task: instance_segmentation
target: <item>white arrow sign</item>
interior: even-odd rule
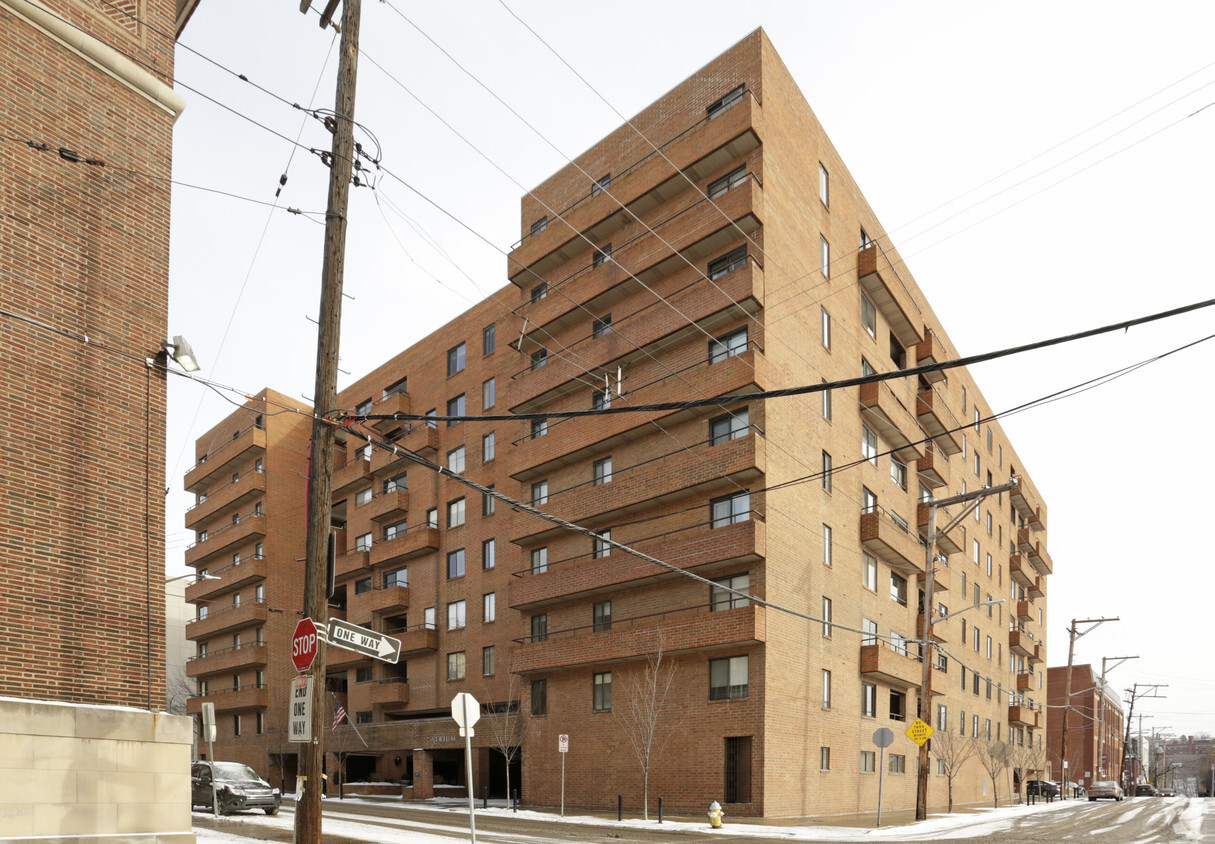
[[[329,644],[364,654],[388,663],[395,664],[400,660],[401,640],[337,619],[330,619],[327,631],[327,640]]]

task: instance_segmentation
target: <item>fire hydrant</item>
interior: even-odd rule
[[[724,813],[720,805],[717,801],[713,801],[709,809],[708,816],[711,828],[716,829],[722,828],[722,820]]]

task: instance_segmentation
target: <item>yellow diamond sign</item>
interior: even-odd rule
[[[918,717],[909,727],[904,734],[918,745],[923,746],[935,731],[930,725]]]

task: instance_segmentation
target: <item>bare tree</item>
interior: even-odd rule
[[[166,674],[166,710],[169,714],[178,715],[187,715],[187,701],[197,693],[195,681],[187,676],[184,669],[180,667]]]
[[[506,775],[506,795],[509,802],[511,795],[511,766],[519,756],[523,742],[530,728],[530,709],[522,705],[523,678],[513,671],[515,653],[513,649],[505,662],[507,680],[505,694],[505,701],[491,705],[491,716],[481,723],[487,730],[493,748],[504,756]],[[496,695],[490,691],[489,685],[482,679],[482,698],[491,701]]]
[[[620,706],[613,706],[613,717],[620,725],[621,731],[627,738],[640,767],[643,781],[643,818],[648,821],[648,782],[651,768],[678,726],[673,720],[668,700],[675,685],[676,665],[673,659],[664,653],[663,640],[660,635],[657,650],[647,656],[644,669],[628,674],[622,683],[623,699]]]
[[[998,779],[1006,764],[1006,758],[1008,751],[1008,746],[1002,741],[996,740],[988,743],[978,755],[985,770],[990,777],[993,784],[993,805],[998,809]]]
[[[979,749],[977,740],[956,734],[950,730],[944,729],[934,733],[931,744],[931,752],[939,761],[944,774],[947,778],[948,796],[948,811],[953,812],[953,787],[955,778],[960,772],[965,762],[975,755]]]

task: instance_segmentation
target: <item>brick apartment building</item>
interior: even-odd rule
[[[878,793],[876,728],[895,728],[882,795],[886,809],[914,806],[916,746],[901,734],[917,714],[919,601],[928,498],[1021,479],[1017,492],[991,496],[938,541],[937,613],[1002,598],[933,627],[941,649],[927,721],[980,742],[1005,740],[1020,750],[1022,776],[1046,776],[1045,648],[1046,508],[969,372],[960,369],[792,398],[739,402],[730,395],[855,377],[957,357],[956,350],[762,30],[756,30],[638,115],[607,137],[522,199],[521,241],[509,255],[509,285],[342,391],[338,403],[357,417],[411,413],[417,420],[368,420],[343,431],[332,479],[339,550],[333,614],[402,638],[402,662],[389,666],[329,647],[328,687],[356,722],[339,730],[326,749],[355,752],[343,762],[348,778],[410,782],[413,797],[465,779],[449,703],[456,692],[472,692],[486,708],[475,738],[474,781],[500,794],[505,774],[490,725],[500,719],[520,722],[522,798],[533,804],[555,804],[559,790],[558,735],[569,735],[564,798],[570,806],[641,808],[641,774],[623,725],[636,680],[659,650],[676,675],[658,730],[674,736],[650,770],[649,791],[673,811],[701,812],[715,798],[733,815],[791,817],[874,810]],[[475,481],[662,559],[667,569],[494,500],[361,440],[359,432],[427,457]],[[539,413],[708,398],[713,406],[574,419],[425,421],[425,416]],[[262,734],[222,738],[269,774],[284,716],[272,689],[243,703],[262,713]],[[194,677],[227,677],[226,637],[199,633]],[[973,758],[953,786],[956,803],[990,800],[990,780]],[[297,542],[303,526],[301,493],[263,511],[268,544],[276,517],[289,515]],[[302,591],[291,556],[266,554],[265,584],[284,578]],[[267,666],[288,666],[288,644],[267,627],[263,639]],[[231,416],[217,432],[247,428],[266,404]],[[946,802],[946,780],[934,763],[929,803]],[[214,573],[220,557],[198,557],[207,531],[186,561]],[[237,509],[272,495],[277,481],[267,461],[263,488]],[[289,447],[301,472],[302,448]]]
[[[1068,717],[1067,780],[1087,787],[1096,780],[1112,780],[1122,783],[1123,748],[1125,736],[1125,715],[1119,695],[1107,684],[1102,688],[1100,674],[1090,665],[1073,665],[1072,670],[1071,695],[1072,710]],[[1062,741],[1062,712],[1066,695],[1067,665],[1048,668],[1048,705],[1054,714],[1050,721],[1047,733],[1050,760],[1057,775],[1063,778]]]
[[[151,715],[165,707],[164,483],[165,397],[162,344],[166,341],[171,145],[173,124],[186,103],[171,87],[176,37],[195,5],[183,0],[142,0],[112,4],[87,0],[0,0],[0,108],[5,128],[0,145],[0,379],[6,392],[0,407],[0,797],[0,837],[120,834],[125,836],[160,835],[164,841],[191,841],[187,806],[190,725],[187,719]]]

